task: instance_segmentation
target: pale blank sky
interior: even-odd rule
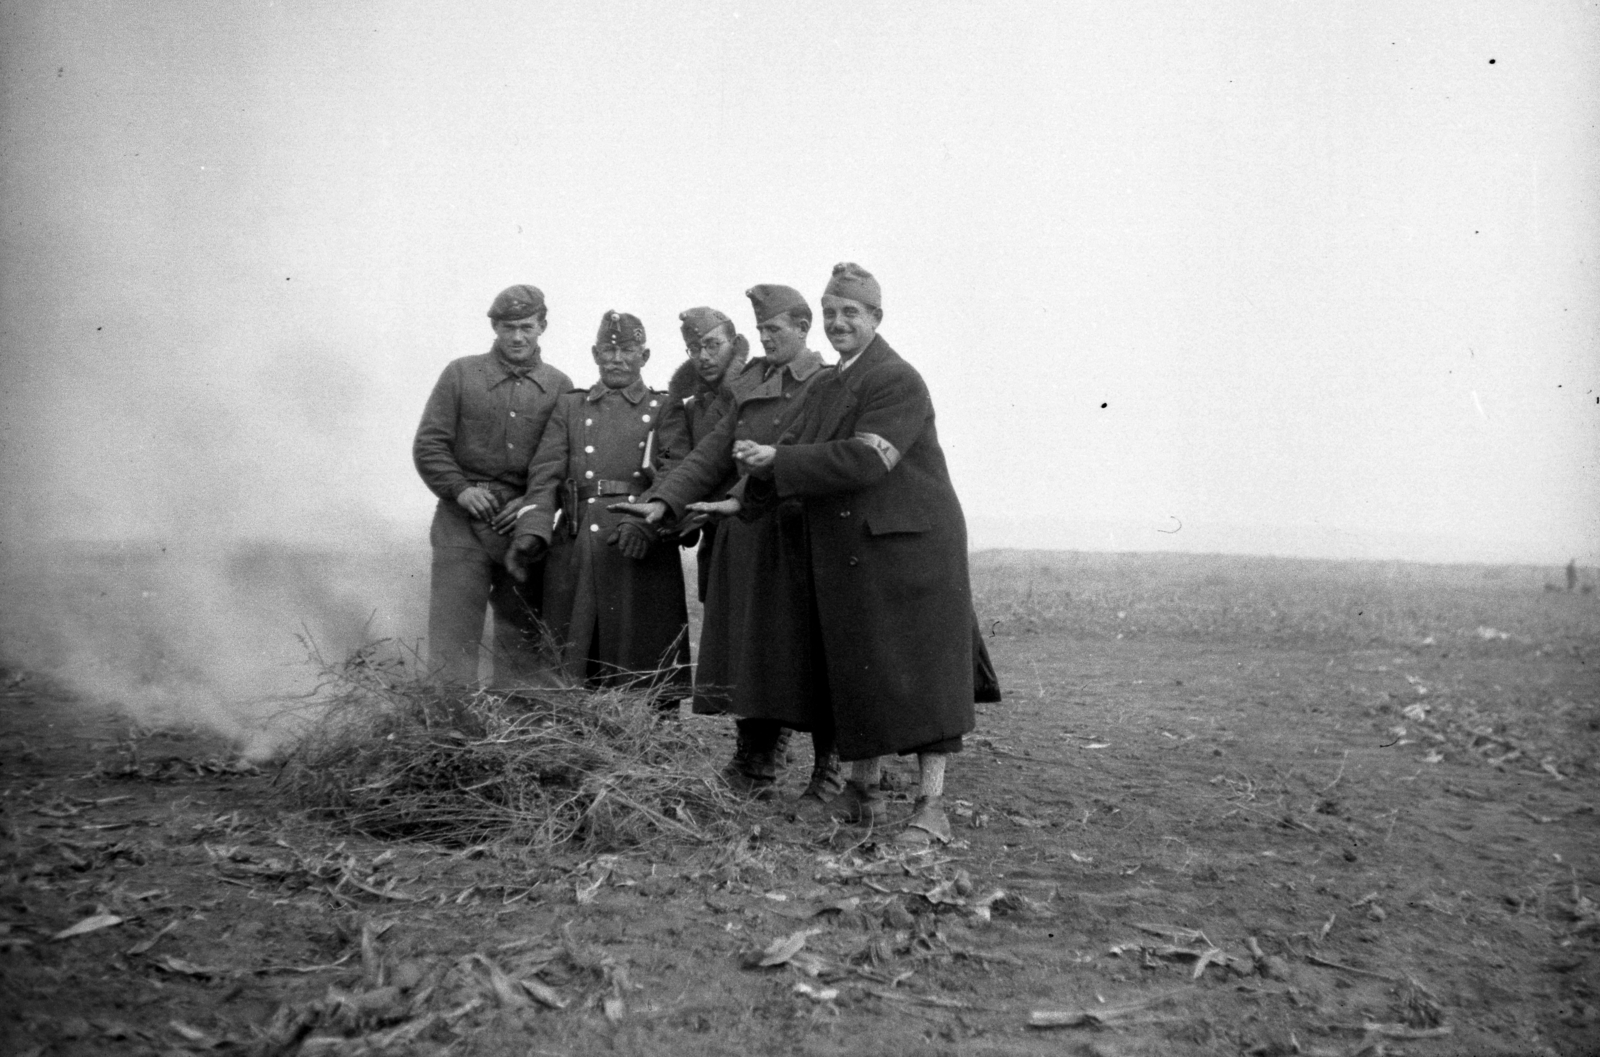
[[[424,538],[432,500],[410,466],[410,439],[427,392],[447,360],[488,348],[487,302],[514,281],[539,284],[552,306],[545,358],[587,385],[594,324],[612,306],[642,316],[655,354],[646,377],[660,386],[683,354],[676,313],[710,303],[750,326],[746,286],[787,282],[816,298],[836,260],[859,260],[885,286],[884,336],[927,377],[974,545],[1099,546],[1600,563],[1600,212],[1600,8],[1563,3],[1153,4],[967,3],[639,4],[69,3],[4,7],[0,144],[3,537],[260,536],[317,543]]]

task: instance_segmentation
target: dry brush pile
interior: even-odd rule
[[[332,668],[276,783],[293,803],[370,836],[462,845],[510,842],[545,850],[573,842],[598,851],[634,846],[659,838],[696,841],[723,838],[740,808],[715,775],[711,746],[696,725],[679,722],[675,708],[663,712],[649,688],[530,687],[501,691],[447,686],[418,677],[393,642],[383,641],[366,645]]]

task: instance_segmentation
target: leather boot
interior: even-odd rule
[[[816,822],[828,817],[829,803],[841,793],[845,785],[842,768],[836,752],[827,752],[815,762],[808,785],[791,808],[791,817],[802,822]]]

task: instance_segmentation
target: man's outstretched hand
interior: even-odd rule
[[[634,560],[641,560],[648,554],[655,532],[641,520],[632,519],[622,522],[607,540],[608,544],[615,545],[624,556]]]
[[[663,520],[668,512],[667,504],[659,500],[654,500],[642,503],[625,502],[610,504],[607,508],[610,512],[627,514],[642,519],[648,524],[656,524]]]
[[[548,542],[538,536],[529,534],[514,538],[505,557],[505,566],[515,580],[520,583],[525,583],[528,578],[530,567],[540,561],[548,551]]]

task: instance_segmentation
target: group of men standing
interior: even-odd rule
[[[446,368],[427,405],[413,451],[419,472],[440,500],[434,520],[429,655],[442,678],[475,681],[484,606],[494,612],[495,683],[510,686],[553,664],[592,684],[644,681],[673,706],[691,685],[695,712],[733,714],[739,743],[723,775],[736,790],[771,796],[792,731],[809,732],[815,757],[810,781],[791,809],[797,819],[886,823],[881,758],[915,753],[920,765],[916,806],[895,839],[910,846],[951,839],[942,803],[945,763],[974,725],[974,696],[999,697],[972,611],[964,519],[939,445],[931,400],[920,375],[877,333],[883,315],[880,285],[864,268],[836,265],[821,298],[823,330],[840,359],[831,367],[808,344],[814,316],[804,296],[787,285],[763,284],[747,290],[763,355],[754,357],[731,317],[706,306],[679,314],[688,356],[665,393],[647,389],[640,374],[650,354],[642,322],[626,312],[606,312],[591,351],[601,379],[585,391],[543,361],[538,342],[548,319],[543,296],[535,287],[515,286],[498,295],[488,312],[497,337],[490,353],[458,359]],[[679,545],[697,546],[704,617],[696,670],[690,670]]]

